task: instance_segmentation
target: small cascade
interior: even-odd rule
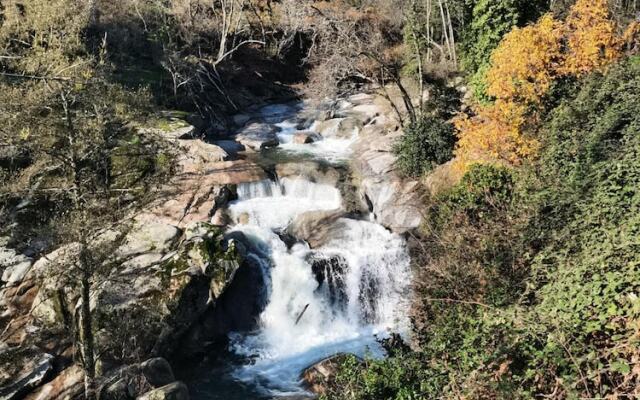
[[[341,196],[339,190],[329,185],[318,184],[302,179],[283,178],[276,182],[268,180],[242,184],[238,186],[238,200],[231,203],[229,210],[233,219],[242,225],[252,225],[271,229],[284,228],[292,221],[295,216],[308,211],[333,210],[341,207]]]
[[[372,222],[342,218],[337,221],[334,236],[318,249],[312,249],[305,243],[296,243],[289,249],[277,232],[287,226],[296,216],[308,211],[331,210],[342,207],[342,198],[336,188],[299,179],[284,178],[277,182],[264,181],[245,184],[238,188],[238,200],[232,203],[229,208],[234,219],[244,221],[233,228],[254,242],[268,247],[269,267],[265,272],[270,278],[269,300],[260,318],[260,329],[252,335],[236,335],[232,341],[232,351],[254,361],[233,373],[236,378],[258,386],[271,395],[298,393],[301,389],[298,380],[299,373],[305,367],[322,358],[345,351],[363,355],[367,352],[381,354],[374,335],[383,335],[390,330],[402,331],[406,325],[405,313],[409,273],[409,259],[404,240]]]
[[[304,154],[310,157],[323,159],[332,162],[339,162],[346,161],[351,154],[351,147],[357,138],[357,129],[354,130],[350,136],[341,138],[334,136],[332,132],[325,136],[320,135],[318,131],[318,124],[314,123],[308,130],[299,130],[297,125],[294,121],[286,120],[275,125],[281,130],[277,134],[280,144],[279,148],[285,151]],[[317,134],[318,140],[310,144],[301,144],[293,142],[295,135],[303,132],[307,133],[310,131]]]
[[[228,234],[244,240],[247,248],[267,282],[265,307],[260,316],[256,332],[231,334],[229,348],[234,356],[243,360],[241,365],[233,364],[230,376],[243,388],[250,388],[253,397],[237,396],[233,399],[268,399],[305,393],[300,383],[300,374],[305,368],[322,359],[344,351],[362,356],[385,356],[377,338],[393,333],[408,332],[408,308],[410,273],[408,252],[404,239],[374,222],[373,216],[367,220],[345,218],[318,220],[331,226],[319,226],[321,239],[314,242],[315,249],[290,235],[286,229],[298,216],[314,211],[333,211],[345,208],[339,188],[299,178],[288,177],[277,180],[267,180],[238,184],[237,199],[228,205],[228,213],[233,222]],[[344,165],[351,155],[351,147],[357,138],[357,128],[349,138],[326,131],[315,143],[299,144],[293,138],[301,132],[295,119],[288,115],[290,107],[273,107],[268,109],[280,130],[277,134],[281,145],[275,151],[296,152],[296,159],[321,159],[335,165]],[[303,221],[311,220],[326,213],[309,213]],[[309,129],[317,134],[321,127],[314,123]]]

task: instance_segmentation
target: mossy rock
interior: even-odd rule
[[[111,153],[110,164],[110,172],[112,183],[112,188],[121,189],[130,189],[140,185],[146,177],[154,172],[156,163],[155,156],[154,158],[142,143],[131,142],[114,148]]]

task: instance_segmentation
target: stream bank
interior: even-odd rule
[[[339,352],[377,353],[376,336],[406,329],[406,300],[410,275],[407,248],[401,235],[419,225],[417,182],[405,182],[395,173],[390,145],[400,132],[390,109],[374,96],[359,95],[328,104],[294,103],[268,106],[234,118],[238,125],[237,133],[206,142],[192,138],[188,125],[175,132],[160,132],[180,149],[176,175],[159,190],[158,198],[145,212],[131,217],[133,224],[121,246],[115,250],[110,280],[95,288],[96,331],[101,353],[99,368],[110,383],[125,380],[123,367],[137,360],[160,356],[170,359],[175,366],[194,357],[208,357],[212,362],[189,369],[194,375],[175,374],[188,382],[192,397],[211,398],[217,393],[229,398],[235,392],[242,398],[305,395],[298,375],[308,365]],[[46,274],[51,265],[73,257],[74,246],[66,246],[38,260],[27,259],[3,279],[2,299],[9,322],[1,339],[9,349],[29,345],[46,359],[56,360],[45,376],[7,398],[16,399],[37,388],[41,393],[61,376],[73,375],[69,342],[62,339],[67,316],[77,307],[78,292],[63,288]],[[119,234],[116,228],[103,233],[105,239]],[[23,376],[33,374],[26,362]],[[124,350],[106,345],[118,342]],[[142,393],[127,393],[127,398]]]

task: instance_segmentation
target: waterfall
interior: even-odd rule
[[[252,225],[264,228],[273,229],[283,229],[292,221],[295,216],[307,211],[326,210],[331,210],[340,208],[342,204],[339,190],[329,185],[319,184],[302,179],[283,178],[276,182],[268,180],[239,184],[238,189],[238,201],[233,202],[229,208],[232,218],[241,225]]]
[[[409,259],[404,240],[373,222],[343,218],[336,221],[331,237],[320,248],[312,249],[305,243],[298,243],[289,249],[276,232],[286,227],[298,215],[310,211],[339,209],[343,206],[340,192],[334,187],[297,179],[284,178],[278,181],[263,181],[238,185],[238,199],[229,206],[231,217],[239,223],[231,229],[241,232],[252,241],[266,247],[269,260],[265,265],[270,284],[268,304],[261,315],[258,332],[232,335],[231,346],[233,351],[253,361],[234,372],[236,378],[254,384],[273,396],[300,392],[299,375],[302,369],[323,358],[339,352],[380,355],[380,350],[374,335],[383,335],[391,330],[403,331],[406,326],[407,289],[409,285]]]

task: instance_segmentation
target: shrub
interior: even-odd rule
[[[453,127],[448,123],[434,117],[424,117],[415,123],[411,124],[405,129],[405,133],[395,145],[393,150],[397,157],[397,164],[403,174],[414,177],[418,177],[430,171],[438,165],[448,161],[452,158],[453,150],[455,143],[455,137]]]

